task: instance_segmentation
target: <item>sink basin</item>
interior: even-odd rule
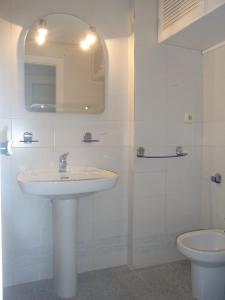
[[[63,173],[59,173],[58,170],[41,170],[23,171],[18,174],[17,179],[21,188],[23,192],[30,194],[44,196],[76,195],[85,193],[96,192],[111,188],[115,183],[118,177],[116,173],[102,169],[91,167],[75,167]]]
[[[59,173],[58,170],[34,170],[21,172],[16,176],[21,189],[24,193],[46,197],[50,199],[52,203],[53,229],[54,261],[54,280],[59,298],[72,298],[76,295],[77,287],[77,272],[76,268],[77,262],[76,251],[77,253],[76,244],[78,211],[77,204],[80,198],[88,193],[99,192],[111,188],[115,184],[118,177],[116,173],[102,169],[91,167],[74,167],[65,172]]]

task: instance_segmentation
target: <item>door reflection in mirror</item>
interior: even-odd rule
[[[104,111],[105,93],[105,63],[103,43],[96,31],[96,29],[73,16],[61,14],[50,15],[36,23],[29,29],[25,42],[25,106],[28,111],[37,112],[69,112],[92,113],[99,113]]]

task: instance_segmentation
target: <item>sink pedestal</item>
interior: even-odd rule
[[[57,292],[60,297],[64,298],[68,298],[76,296],[77,284],[76,254],[76,245],[77,213],[76,215],[77,207],[77,200],[75,199],[61,200],[53,199],[53,239],[54,251],[53,249],[54,257],[54,273],[55,287]]]
[[[118,176],[116,173],[102,169],[91,167],[73,167],[61,174],[58,169],[42,170],[29,170],[21,172],[17,175],[17,179],[22,191],[28,194],[46,197],[52,200],[53,208],[53,223],[54,265],[54,275],[56,291],[61,298],[72,298],[76,295],[77,287],[77,271],[76,267],[77,263],[76,250],[77,213],[77,201],[83,195],[98,192],[112,188],[116,183]]]

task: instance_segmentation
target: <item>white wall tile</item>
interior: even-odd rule
[[[225,146],[225,138],[223,132],[224,134],[225,126],[225,122],[206,122],[204,125],[204,145],[213,146]]]
[[[164,195],[165,191],[165,172],[145,172],[143,173],[136,173],[134,177],[134,196],[137,197],[142,197],[144,198],[156,195]]]
[[[182,122],[169,120],[167,125],[166,140],[167,144],[176,146],[177,145],[187,146],[196,145],[201,145],[202,143],[202,124],[200,123],[194,123],[190,124]]]
[[[13,86],[12,75],[13,69],[10,64],[12,52],[11,33],[11,24],[3,20],[0,20],[0,24],[2,35],[2,46],[0,52],[1,57],[0,66],[1,71],[0,74],[0,83],[1,81],[0,87],[1,91],[0,100],[0,107],[1,105],[0,113],[0,117],[2,117],[6,118],[10,116],[11,110],[11,106],[12,104],[10,100],[12,96]]]
[[[54,145],[54,133],[52,124],[46,120],[38,120],[32,119],[34,120],[13,119],[12,122],[12,133],[13,147],[50,147]],[[33,140],[37,140],[39,142],[27,144],[22,142],[19,142],[23,140],[23,135],[25,132],[29,132],[33,133]]]
[[[79,257],[78,261],[79,271],[118,265],[126,263],[126,242],[127,230],[127,160],[128,150],[127,146],[128,94],[128,30],[127,26],[128,6],[128,1],[97,0],[92,3],[85,0],[80,2],[76,1],[65,4],[60,1],[28,1],[24,0],[14,1],[9,0],[8,6],[1,2],[0,16],[13,23],[0,22],[1,33],[4,41],[0,51],[3,58],[0,63],[4,72],[0,72],[4,85],[1,89],[0,102],[0,142],[6,139],[6,130],[1,130],[7,127],[10,137],[12,132],[14,151],[13,157],[3,158],[5,178],[3,192],[4,257],[6,258],[5,271],[7,278],[5,284],[9,285],[52,277],[52,265],[51,206],[49,200],[23,194],[20,190],[15,176],[20,170],[42,168],[57,168],[60,154],[69,151],[69,165],[87,165],[105,168],[119,173],[118,187],[83,199],[79,204]],[[85,20],[96,27],[99,33],[106,42],[107,61],[106,74],[106,108],[104,113],[95,115],[31,113],[24,109],[23,74],[23,40],[21,33],[41,16],[51,13],[54,2],[54,12],[73,14]],[[94,139],[99,139],[101,143],[94,145],[85,144],[81,142],[85,131],[92,131]],[[28,145],[19,142],[26,131],[31,132],[39,142]],[[105,219],[102,219],[103,213],[99,214],[99,210],[102,205],[105,212]],[[105,12],[109,12],[111,17]]]
[[[212,223],[212,205],[211,192],[211,188],[209,184],[209,177],[205,178],[202,179],[201,198],[201,227],[205,229],[207,229],[212,228],[213,224]]]
[[[202,107],[201,103],[202,95],[201,89],[198,89],[202,82],[194,83],[179,82],[180,78],[177,82],[173,82],[168,85],[167,95],[166,108],[166,112],[167,112],[166,116],[168,120],[175,120],[180,122],[184,122],[185,113],[190,113],[193,117],[193,122],[200,122],[202,115]]]
[[[168,109],[166,103],[166,92],[165,90],[160,88],[160,93],[158,87],[154,87],[156,88],[150,88],[148,92],[145,93],[141,92],[137,95],[136,93],[136,97],[138,97],[138,103],[136,103],[135,110],[135,120],[140,121],[160,122],[164,122],[166,117],[168,113]]]
[[[65,146],[55,148],[54,156],[53,154],[52,158],[55,166],[58,167],[58,161],[61,154],[65,152],[69,152],[68,161],[68,166],[97,166],[100,168],[111,170],[116,172],[127,171],[127,163],[126,158],[127,152],[127,148],[117,147],[101,147],[87,144],[81,147],[63,147]]]
[[[110,221],[110,220],[101,221],[95,220],[93,224],[93,237],[95,240],[102,239],[109,237],[113,237],[122,236],[126,235],[124,233],[123,226],[126,228],[124,225],[125,222],[121,220]]]
[[[122,94],[114,94],[116,93],[106,94],[106,96],[105,111],[102,116],[102,118],[107,120],[110,121],[110,120],[115,121],[122,121],[124,122],[128,120],[128,95],[123,90]]]
[[[168,233],[179,234],[197,229],[200,229],[201,224],[200,219],[200,194],[192,193],[187,194],[183,193],[178,193],[171,196],[167,196],[166,201],[166,227]]]
[[[201,175],[201,163],[200,165],[201,157],[201,149],[193,149],[187,148],[188,156],[181,159],[177,159],[173,160],[171,159],[167,161],[166,184],[166,193],[171,195],[172,194],[180,193],[185,195],[190,193],[190,192],[198,194],[201,188],[199,182]]]
[[[134,238],[138,238],[146,236],[164,234],[165,230],[165,196],[161,196],[155,195],[157,196],[151,196],[147,198],[143,198],[135,197],[134,202],[134,206],[135,214],[133,222],[134,222]]]
[[[165,97],[166,93],[166,63],[167,55],[166,57],[167,49],[165,46],[160,46],[156,45],[153,47],[149,48],[145,46],[136,47],[135,56],[136,65],[135,72],[135,77],[136,83],[135,90],[135,94],[138,95],[149,93],[150,90],[154,95],[158,95],[159,99]],[[138,105],[136,98],[135,105]]]
[[[141,121],[137,121],[135,124],[135,142],[136,146],[143,146],[147,149],[145,150],[151,149],[151,146],[154,146],[165,145],[166,134],[167,128],[166,130],[165,122],[157,122]]]
[[[125,38],[118,38],[118,37],[114,39],[106,39],[106,44],[108,52],[109,58],[108,84],[108,88],[109,94],[124,94],[125,91],[128,90],[128,77],[127,72],[121,72],[121,70],[128,70],[128,59],[127,55],[128,49],[128,42],[127,37]]]
[[[36,114],[25,111],[23,103],[23,81],[21,75],[23,71],[22,48],[22,41],[17,45],[22,28],[30,24],[41,16],[52,12],[52,0],[35,2],[35,1],[20,0],[10,2],[10,6],[1,6],[1,15],[17,25],[3,28],[5,33],[10,32],[10,42],[6,33],[4,38],[9,46],[4,45],[4,53],[8,51],[6,60],[10,66],[5,78],[4,94],[0,98],[3,118],[13,117],[12,131],[15,149],[15,157],[6,159],[4,163],[9,170],[7,177],[9,181],[5,188],[4,195],[5,214],[3,218],[5,226],[5,233],[10,233],[5,243],[7,252],[15,245],[16,251],[9,255],[15,265],[11,266],[7,277],[8,285],[52,276],[51,271],[51,264],[46,262],[46,254],[42,255],[38,263],[30,264],[29,259],[38,251],[51,250],[51,221],[49,202],[22,194],[15,179],[16,173],[21,169],[44,167],[57,167],[60,153],[69,151],[69,165],[87,165],[101,167],[118,172],[120,177],[117,185],[114,189],[84,198],[79,204],[79,270],[83,271],[117,265],[126,263],[128,214],[127,200],[128,160],[129,153],[127,128],[128,84],[128,48],[127,29],[128,1],[97,0],[91,3],[87,0],[66,3],[59,1],[54,2],[55,12],[75,13],[95,26],[106,41],[107,52],[109,56],[106,85],[106,110],[103,114],[86,116],[80,115],[72,115]],[[202,134],[201,130],[202,110],[201,94],[202,66],[200,53],[175,47],[157,45],[157,1],[139,0],[135,2],[135,108],[134,137],[136,146],[146,146],[146,153],[162,154],[175,152],[175,145],[183,145],[190,155],[182,160],[156,161],[135,159],[133,172],[135,176],[133,190],[128,191],[136,197],[132,213],[135,237],[133,242],[134,265],[144,266],[166,262],[180,258],[175,245],[175,233],[178,229],[187,230],[199,226],[200,181],[198,176],[201,169],[199,150]],[[27,148],[19,142],[24,131],[32,131],[40,143]],[[88,145],[81,143],[84,131],[92,131],[93,137],[102,140],[98,145]],[[194,113],[194,124],[188,125],[183,123],[184,112]],[[21,210],[29,216],[21,222],[19,216]],[[217,100],[222,93],[218,90],[215,95]],[[222,224],[222,212],[217,223]],[[222,104],[217,111],[215,115],[222,111]],[[21,258],[21,265],[16,264]],[[218,208],[222,204],[218,200]],[[18,214],[13,218],[15,210]],[[217,194],[221,197],[220,190]]]
[[[85,145],[83,139],[85,132],[91,132],[93,139],[99,140],[99,142],[91,144],[94,146],[120,146],[125,144],[124,136],[125,128],[125,123],[116,121],[87,121],[77,122],[76,120],[72,120],[68,119],[63,122],[56,120],[54,124],[55,138],[55,146],[58,147],[63,145],[64,146],[72,147],[73,146],[81,146]],[[74,128],[71,132],[70,128]]]
[[[224,67],[225,47],[221,47],[204,55],[204,78],[203,91],[204,99],[203,106],[204,110],[203,137],[203,141],[204,145],[203,150],[203,170],[202,175],[203,179],[202,188],[202,200],[203,210],[202,215],[203,225],[207,227],[219,228],[223,228],[225,223],[224,218],[225,214],[224,195],[224,185],[223,181],[219,186],[210,181],[210,177],[216,173],[220,173],[223,177],[225,173],[225,163],[224,156],[225,142],[224,138],[225,120],[225,109],[224,100],[225,92],[223,78],[225,76]]]
[[[138,146],[145,146],[146,155],[170,155],[175,153],[176,146],[181,145],[188,156],[178,159],[160,159],[156,160],[150,159],[136,158],[134,164],[134,194],[132,215],[133,223],[130,227],[131,232],[136,232],[138,236],[131,238],[133,259],[132,265],[142,267],[166,262],[182,258],[175,247],[176,234],[181,230],[198,229],[200,225],[201,185],[201,166],[202,157],[201,153],[202,139],[202,77],[203,71],[202,66],[202,56],[200,52],[166,45],[158,45],[157,40],[157,1],[140,0],[142,1],[134,1],[135,11],[135,23],[134,27],[135,35],[135,102],[134,143],[133,156]],[[187,125],[184,121],[185,113],[191,113],[193,117],[193,123]],[[163,205],[160,201],[156,203],[153,199],[164,198],[168,200]],[[150,231],[161,228],[155,235]],[[155,220],[155,215],[160,218]],[[145,234],[144,238],[140,237]]]
[[[134,165],[136,172],[148,172],[161,171],[165,171],[166,169],[166,160],[164,159],[150,159],[140,158],[136,157],[137,149],[134,149],[135,160]],[[163,155],[174,154],[175,152],[175,147],[160,146],[150,145],[150,148],[148,145],[145,149],[145,155]],[[141,146],[143,145],[138,145]]]

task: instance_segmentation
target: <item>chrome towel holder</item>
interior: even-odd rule
[[[24,132],[23,136],[23,140],[21,140],[18,142],[27,144],[36,143],[40,141],[38,140],[33,140],[33,133],[31,132]]]
[[[145,153],[145,148],[143,147],[138,147],[137,150],[137,157],[140,158],[151,158],[155,159],[162,158],[180,158],[188,155],[188,153],[184,153],[183,151],[183,147],[181,146],[176,146],[176,154],[172,155],[168,155],[154,156],[146,156]]]

